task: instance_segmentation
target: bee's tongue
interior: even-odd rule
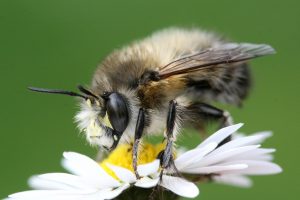
[[[119,143],[120,137],[122,134],[118,133],[117,131],[113,130],[113,134],[112,132],[114,142],[113,143],[113,144],[110,150],[112,151],[113,150],[117,147],[118,143]]]
[[[106,131],[107,135],[113,139],[113,141],[112,145],[109,149],[109,151],[110,151],[114,150],[117,146],[119,142],[120,138],[120,137],[122,134],[115,130],[111,128],[107,127],[106,126]]]

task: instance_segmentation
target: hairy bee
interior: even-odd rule
[[[135,42],[121,49],[116,50],[106,57],[96,70],[89,89],[79,86],[80,94],[68,91],[30,88],[35,91],[42,92],[64,94],[82,98],[80,111],[75,118],[80,129],[84,131],[89,142],[111,151],[120,143],[134,141],[133,152],[133,165],[136,172],[137,153],[140,140],[143,134],[152,134],[164,132],[164,136],[167,142],[165,150],[160,155],[162,168],[168,167],[172,161],[172,146],[176,139],[176,135],[180,132],[180,127],[188,125],[200,128],[205,126],[205,120],[217,120],[222,127],[231,124],[230,114],[209,104],[213,102],[219,102],[236,105],[240,105],[247,95],[250,87],[250,76],[247,61],[253,58],[274,53],[274,49],[267,44],[229,43],[215,34],[197,29],[190,29],[170,28],[155,33],[149,37]]]

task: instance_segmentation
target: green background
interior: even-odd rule
[[[259,0],[237,1],[133,1],[67,0],[0,0],[0,84],[1,89],[0,132],[0,199],[11,193],[27,189],[26,182],[29,175],[63,170],[59,163],[63,151],[70,150],[94,156],[97,151],[88,145],[73,123],[73,117],[78,108],[74,99],[62,96],[36,94],[27,91],[26,87],[31,85],[49,88],[60,88],[74,90],[77,84],[88,84],[97,64],[111,51],[135,39],[143,37],[156,30],[170,26],[198,26],[221,33],[234,40],[240,42],[268,43],[274,46],[278,53],[274,56],[258,59],[252,62],[255,82],[252,93],[241,109],[226,106],[232,113],[236,122],[246,122],[241,131],[249,133],[261,130],[274,130],[274,136],[266,142],[265,147],[273,147],[277,149],[275,161],[283,167],[284,172],[279,175],[254,178],[254,186],[248,190],[227,186],[211,184],[201,185],[201,192],[199,199],[281,199],[299,199],[299,147],[300,134],[298,129],[300,69],[298,62],[300,46],[300,1],[263,1]],[[186,134],[181,143],[196,145],[191,134]]]

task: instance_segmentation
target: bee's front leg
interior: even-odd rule
[[[175,100],[171,100],[173,101],[170,101],[167,119],[166,129],[165,134],[165,139],[168,141],[164,150],[160,152],[158,156],[160,160],[160,164],[162,169],[161,172],[160,176],[161,178],[163,174],[163,170],[172,166],[177,174],[177,170],[174,164],[173,155],[173,145],[175,141],[175,133],[177,113],[177,104]]]
[[[135,135],[133,147],[132,153],[133,159],[133,168],[137,179],[141,178],[140,177],[137,171],[137,163],[138,149],[141,137],[142,137],[143,132],[145,125],[145,112],[143,108],[140,108],[139,110],[136,127],[135,131]]]

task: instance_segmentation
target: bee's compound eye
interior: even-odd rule
[[[129,120],[129,112],[126,100],[123,96],[117,93],[111,93],[108,97],[108,99],[106,103],[106,107],[108,115],[109,120],[114,130],[115,130],[120,133],[124,132],[128,124]]]

